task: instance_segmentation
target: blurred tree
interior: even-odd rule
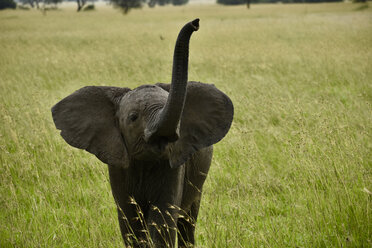
[[[217,3],[225,5],[232,5],[247,4],[248,9],[250,7],[250,3],[279,3],[277,2],[286,3],[311,3],[330,2],[339,2],[344,0],[217,0]],[[365,1],[363,0],[355,0],[358,1]]]
[[[56,5],[62,2],[64,0],[44,0],[43,2],[46,4],[52,4]]]
[[[114,6],[122,9],[124,14],[127,14],[131,8],[141,8],[144,1],[145,0],[110,0],[110,1]]]
[[[188,3],[188,0],[172,0],[172,4],[176,6],[179,5],[184,5]]]
[[[88,3],[88,1],[92,3],[89,5],[94,5],[94,2],[98,1],[96,0],[63,0],[61,1],[72,2],[76,2],[77,4],[77,12],[81,12],[79,11],[83,10],[83,9],[85,5],[87,9],[86,3],[87,5]],[[90,11],[92,7],[89,7]],[[109,0],[105,0],[103,1],[107,1]]]
[[[176,6],[178,5],[182,5],[187,4],[189,0],[149,0],[148,2],[148,6],[151,7],[155,7],[155,5],[163,6],[168,4],[172,4]]]
[[[247,2],[247,0],[217,0],[218,5],[219,4],[228,5],[233,5],[246,4]]]
[[[77,7],[77,12],[78,12],[83,8],[86,3],[86,0],[75,0],[77,1],[78,9]]]
[[[33,9],[36,5],[37,10],[38,8],[39,10],[39,0],[20,0],[21,3],[25,5],[29,4]]]
[[[150,8],[157,6],[155,5],[163,6],[169,4],[178,5],[182,5],[186,4],[190,0],[108,0],[116,7],[118,7],[122,9],[125,14],[132,8],[141,8],[144,3],[147,3]]]
[[[0,10],[8,8],[15,9],[16,7],[16,3],[12,0],[0,0]]]
[[[149,0],[148,5],[150,8],[156,7],[155,6],[156,4],[156,0]]]
[[[32,8],[37,7],[35,8],[40,9],[40,6],[42,3],[43,7],[42,7],[45,11],[45,6],[46,4],[50,5],[51,4],[55,5],[55,9],[57,6],[57,4],[62,2],[64,0],[17,0],[20,2],[24,5],[30,5]]]
[[[149,7],[155,7],[155,5],[158,5],[163,6],[171,3],[171,0],[149,0],[148,3]]]

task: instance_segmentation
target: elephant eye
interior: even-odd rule
[[[133,113],[129,114],[129,117],[130,121],[134,122],[138,117],[138,114],[136,113]]]

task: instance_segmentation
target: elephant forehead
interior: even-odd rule
[[[168,92],[157,86],[153,85],[143,85],[129,92],[123,97],[121,106],[122,105],[126,105],[127,106],[131,105],[135,105],[138,107],[145,106],[151,104],[165,104],[166,101],[168,96]]]

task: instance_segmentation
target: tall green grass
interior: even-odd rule
[[[118,11],[102,7],[93,12],[77,14],[71,7],[45,14],[35,11],[0,11],[0,247],[120,247],[122,243],[117,221],[116,208],[109,186],[107,168],[92,155],[68,146],[59,135],[52,121],[50,109],[57,101],[81,87],[88,85],[107,85],[135,87],[143,83],[170,82],[173,48],[177,33],[184,23],[196,17],[201,18],[201,29],[192,37],[190,56],[189,79],[214,84],[230,96],[235,104],[235,118],[230,132],[215,148],[213,164],[204,188],[204,193],[196,231],[198,247],[372,247],[372,215],[372,142],[371,138],[372,108],[372,28],[371,9],[352,4],[337,4],[291,5],[255,5],[249,10],[242,6],[228,7],[209,5],[195,5],[136,10],[125,16]]]

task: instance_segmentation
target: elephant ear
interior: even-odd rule
[[[181,165],[187,161],[193,153],[203,148],[214,144],[220,141],[227,133],[230,128],[233,118],[234,110],[233,105],[229,97],[215,87],[214,85],[197,82],[188,82],[186,99],[180,123],[180,138],[174,144],[170,160],[171,167],[176,167]],[[169,91],[170,85],[158,83],[157,85],[161,87],[165,90]]]
[[[104,87],[88,86],[80,89],[62,100],[52,107],[52,116],[57,129],[61,130],[61,135],[67,143],[74,147],[83,149],[93,154],[104,163],[114,166],[126,167],[129,166],[127,152],[115,117],[116,111],[116,107],[119,103],[122,96],[131,90],[127,88],[109,87]]]

